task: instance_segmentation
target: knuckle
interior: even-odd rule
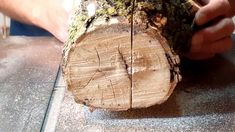
[[[227,0],[219,0],[218,3],[220,5],[221,9],[226,10],[228,10],[229,4]]]
[[[233,20],[230,18],[228,18],[224,20],[225,26],[224,28],[226,28],[224,29],[230,33],[232,33],[234,30],[235,26]]]

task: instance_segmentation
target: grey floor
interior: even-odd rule
[[[58,43],[55,39],[42,37],[38,38],[20,37],[11,37],[4,40],[0,40],[0,132],[10,132],[27,131],[31,132],[34,131],[40,131],[47,111],[49,100],[51,97],[52,91],[54,87],[57,74],[60,62],[61,56],[61,49],[62,45]]]

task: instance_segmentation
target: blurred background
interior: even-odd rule
[[[8,17],[1,13],[0,14],[0,38],[3,38],[7,36],[8,35],[9,35],[10,20]]]
[[[4,38],[9,35],[10,22],[10,18],[6,16],[0,12],[0,38]],[[235,21],[235,17],[233,17],[234,23]],[[234,32],[235,34],[235,31]]]

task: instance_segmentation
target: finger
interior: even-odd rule
[[[68,12],[69,12],[74,9],[78,7],[80,7],[81,3],[81,0],[62,0],[61,4],[62,2],[62,7]]]
[[[192,48],[196,48],[196,49],[201,47],[201,45],[205,44],[209,44],[216,41],[231,35],[233,33],[235,26],[232,19],[230,18],[226,18],[221,20],[215,24],[200,31],[196,33],[195,34],[192,38]]]
[[[225,37],[230,36],[233,32],[235,27],[234,24],[233,20],[230,18],[225,18],[223,19],[222,19],[213,25],[209,27],[204,29],[204,31],[202,30],[203,33],[205,38],[208,38],[206,39],[205,40],[206,44],[208,42],[213,42],[221,39]]]
[[[54,36],[60,41],[64,43],[65,43],[68,38],[68,32],[60,32]]]
[[[209,21],[214,19],[220,16],[222,16],[226,15],[226,14],[230,8],[231,8],[229,3],[228,0],[211,0],[208,4],[200,9],[197,13],[195,17],[195,20],[198,25],[202,25],[208,23]]]
[[[231,49],[232,47],[232,41],[231,37],[227,37],[225,38],[224,38],[213,43],[209,44],[202,45],[200,49],[191,49],[191,52],[194,53],[199,53],[197,52],[206,53],[222,53]]]
[[[209,59],[215,56],[215,54],[213,53],[190,53],[186,55],[186,57],[192,60],[202,60]]]

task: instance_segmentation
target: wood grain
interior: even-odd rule
[[[169,96],[173,90],[176,83],[171,83],[171,67],[166,56],[166,52],[161,43],[164,43],[145,32],[137,32],[134,37],[134,45],[132,57],[133,58],[132,73],[131,72],[131,46],[130,25],[126,24],[112,24],[114,25],[100,27],[82,37],[82,40],[79,40],[68,53],[67,64],[64,69],[64,73],[69,90],[73,92],[76,102],[82,103],[90,107],[107,109],[114,111],[126,110],[132,108],[138,108],[147,107],[164,102]]]

